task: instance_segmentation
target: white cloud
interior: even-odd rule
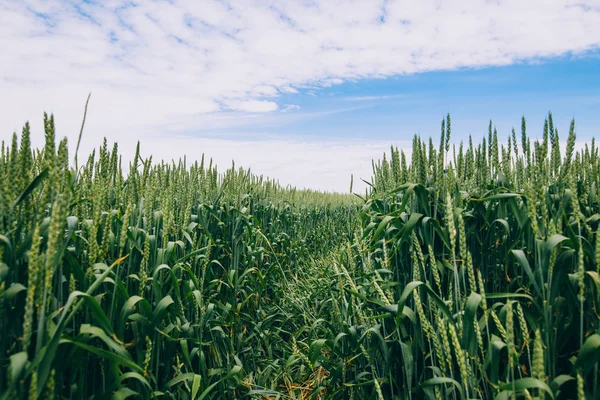
[[[400,1],[328,0],[269,0],[263,1],[173,0],[168,2],[130,1],[79,2],[63,0],[24,0],[0,3],[0,46],[3,60],[0,64],[0,139],[6,139],[27,120],[35,120],[34,129],[41,130],[41,112],[55,112],[60,133],[75,141],[85,97],[93,91],[85,140],[97,146],[102,136],[121,141],[160,137],[169,144],[173,133],[205,131],[207,125],[235,126],[253,119],[252,115],[230,117],[230,112],[259,113],[291,109],[279,99],[285,94],[286,101],[301,89],[317,95],[319,88],[369,77],[382,77],[433,70],[502,65],[594,49],[600,45],[600,2],[567,0],[504,1],[468,0],[457,2],[425,0],[408,5]],[[256,151],[258,155],[243,164],[251,166],[267,162],[273,153]],[[281,170],[273,162],[269,174],[278,177]],[[164,145],[155,149],[160,154],[166,154]],[[340,166],[339,176],[349,175]],[[314,177],[315,182],[324,179],[322,174]],[[282,117],[291,113],[276,113]]]
[[[238,111],[251,112],[258,112],[258,113],[274,111],[278,109],[278,104],[272,101],[250,100],[243,101],[237,100],[232,101],[225,102],[230,109]]]
[[[386,100],[390,99],[399,98],[403,96],[398,94],[399,95],[391,95],[369,96],[352,96],[344,97],[344,100],[349,101],[369,101]]]
[[[284,104],[283,107],[282,112],[286,112],[292,110],[297,110],[301,108],[299,105],[291,104]]]

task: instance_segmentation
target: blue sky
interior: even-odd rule
[[[332,137],[360,139],[366,137],[392,141],[405,139],[415,133],[438,139],[441,118],[447,113],[451,113],[456,140],[486,133],[490,118],[502,134],[509,135],[512,127],[520,128],[520,119],[523,114],[528,120],[532,136],[541,133],[544,119],[550,110],[558,127],[568,128],[571,119],[575,117],[580,140],[600,134],[600,52],[591,52],[584,55],[559,57],[507,66],[432,72],[379,79],[355,80],[319,90],[317,95],[307,92],[286,96],[282,101],[298,104],[306,113],[331,112],[284,125],[286,132],[305,137]]]
[[[74,150],[86,96],[92,94],[81,152],[87,153],[102,143],[102,137],[118,142],[127,161],[140,140],[143,152],[158,159],[212,157],[219,166],[230,166],[231,160],[258,173],[279,179],[281,183],[324,190],[346,191],[351,174],[369,180],[372,158],[379,158],[392,143],[408,150],[414,132],[438,140],[441,119],[449,112],[452,117],[454,142],[485,133],[491,118],[504,138],[525,114],[532,137],[540,133],[549,110],[565,139],[570,120],[575,116],[579,141],[598,135],[600,98],[600,1],[550,0],[463,0],[459,2],[424,0],[409,5],[398,0],[251,0],[89,1],[67,0],[13,0],[0,3],[0,46],[4,51],[0,71],[0,140],[6,140],[28,120],[32,122],[34,144],[42,144],[42,112],[54,112],[60,136],[66,136]]]

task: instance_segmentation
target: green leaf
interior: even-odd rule
[[[463,389],[459,382],[451,378],[445,377],[434,377],[420,384],[421,388],[426,388],[440,385],[444,385],[450,383],[454,385],[457,389],[460,394],[461,392],[461,397],[464,397]]]
[[[8,374],[10,385],[14,386],[24,371],[28,360],[27,352],[23,351],[12,355],[9,358],[10,361],[8,370]]]
[[[413,311],[413,310],[406,306],[404,306],[401,315],[410,319],[413,323],[413,324],[416,323],[415,315]],[[398,314],[398,310],[399,308],[397,304],[391,304],[393,305],[389,305],[381,307],[381,309],[392,314],[397,316]]]
[[[121,383],[126,380],[129,379],[134,379],[141,383],[145,386],[150,390],[152,389],[149,383],[146,378],[139,373],[137,372],[126,372],[128,373],[123,373],[119,378],[119,383]]]
[[[192,393],[191,397],[192,399],[196,399],[198,393],[200,388],[201,380],[201,376],[197,374],[194,374],[192,380]]]
[[[512,250],[511,252],[515,257],[517,261],[521,266],[526,273],[534,287],[536,292],[536,296],[542,297],[542,291],[539,284],[535,278],[534,274],[525,255],[525,253],[521,250]]]
[[[90,335],[101,340],[114,352],[124,358],[129,360],[132,358],[124,347],[123,347],[113,339],[108,336],[103,330],[97,327],[92,326],[88,324],[82,324],[80,328],[80,335]]]
[[[383,219],[379,224],[374,234],[374,238],[378,238],[381,234],[381,232],[385,229],[387,225],[393,218],[392,216],[387,216],[383,218]]]
[[[523,391],[526,389],[537,389],[545,391],[552,399],[554,399],[554,395],[552,391],[548,385],[543,381],[533,378],[522,378],[505,384],[500,387],[500,390],[504,391],[509,393],[514,391],[519,392]]]
[[[543,266],[544,270],[544,274],[546,274],[549,267],[549,261],[552,254],[556,246],[564,241],[569,239],[563,235],[555,234],[543,242],[542,251],[541,265]]]
[[[170,388],[184,381],[187,381],[192,380],[195,374],[193,373],[185,373],[179,375],[172,379],[168,382],[166,384],[167,387]]]
[[[532,301],[534,300],[532,296],[522,293],[506,293],[498,292],[496,293],[487,293],[486,295],[486,299],[490,299],[511,298],[521,298],[526,299]]]
[[[32,180],[27,187],[15,201],[12,206],[12,209],[16,208],[28,195],[32,193],[35,188],[41,184],[48,174],[48,168],[46,168]]]
[[[477,343],[474,322],[477,314],[477,310],[482,300],[482,296],[475,292],[471,292],[467,300],[464,310],[463,327],[462,348],[469,351],[472,354],[476,354],[475,351]]]
[[[509,199],[522,196],[518,193],[500,193],[498,194],[497,194],[486,197],[479,199],[471,199],[474,201],[483,202],[493,200],[500,200]]]
[[[140,394],[126,387],[122,387],[117,391],[113,394],[113,400],[123,400],[129,398],[129,397],[138,395]]]
[[[242,369],[242,367],[238,365],[236,365],[232,367],[232,368],[228,373],[223,379],[224,380],[230,379],[232,377],[238,374],[239,374]]]
[[[9,301],[13,300],[19,293],[27,291],[26,287],[19,283],[15,283],[17,284],[12,284],[4,293],[5,299]]]
[[[590,278],[595,285],[598,294],[599,293],[600,295],[600,275],[595,271],[586,271],[586,275]]]
[[[406,301],[414,289],[422,286],[422,288],[435,302],[438,307],[445,315],[449,320],[453,320],[453,316],[445,302],[436,294],[434,290],[423,282],[419,281],[413,281],[406,285],[399,299],[398,304],[398,309],[403,308]]]
[[[551,382],[550,386],[554,393],[556,393],[564,383],[568,382],[566,381],[574,380],[575,378],[571,376],[562,374],[558,376]]]
[[[586,371],[596,364],[600,355],[600,334],[593,334],[587,338],[581,348],[574,367],[585,370]]]
[[[216,382],[215,382],[205,389],[198,399],[199,400],[201,400],[205,398],[221,381],[220,380]]]
[[[94,346],[88,345],[72,339],[68,338],[64,338],[60,340],[60,343],[69,343],[81,348],[100,357],[107,359],[107,360],[127,367],[131,369],[140,373],[143,373],[143,368],[138,365],[129,358],[116,353],[99,348]]]
[[[106,315],[102,309],[97,299],[93,296],[86,294],[81,294],[80,296],[89,308],[91,310],[94,321],[111,336],[114,336],[114,333],[112,325],[108,319]]]
[[[153,326],[158,327],[158,326],[167,310],[170,305],[174,304],[174,300],[168,295],[161,299],[154,311],[152,317],[151,321]]]
[[[4,253],[5,259],[8,259],[5,257],[10,257],[12,253],[12,245],[10,240],[6,235],[0,234],[0,244],[2,244],[3,243],[6,248],[9,251]],[[2,261],[0,258],[0,262]]]
[[[125,329],[127,321],[130,315],[134,313],[136,305],[141,302],[142,308],[144,311],[148,311],[146,314],[147,318],[150,314],[149,309],[150,311],[151,307],[147,300],[139,296],[135,295],[128,299],[122,307],[120,315],[117,326],[117,331],[118,337],[124,340]]]
[[[311,366],[314,366],[318,359],[321,355],[321,350],[325,344],[326,343],[326,339],[317,339],[310,344],[309,352],[308,356],[311,363]]]

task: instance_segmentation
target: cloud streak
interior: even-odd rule
[[[395,95],[390,95],[368,96],[352,96],[344,97],[344,100],[349,101],[353,101],[366,102],[370,101],[387,100],[392,99],[399,98],[403,97],[403,95],[397,94]]]

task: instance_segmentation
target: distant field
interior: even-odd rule
[[[9,143],[2,143],[0,173],[0,399],[102,399],[106,398],[239,399],[598,399],[600,343],[600,154],[594,140],[577,152],[574,121],[567,135],[566,152],[549,114],[540,140],[530,140],[524,118],[519,132],[502,132],[503,141],[491,124],[484,140],[452,144],[450,115],[442,121],[440,140],[414,138],[409,158],[395,147],[374,164],[368,192],[358,195],[296,190],[238,167],[219,172],[210,160],[155,163],[140,144],[131,165],[123,166],[117,144],[104,143],[93,155],[69,156],[67,142],[55,137],[53,116],[44,116],[46,147],[32,150],[29,125]]]

